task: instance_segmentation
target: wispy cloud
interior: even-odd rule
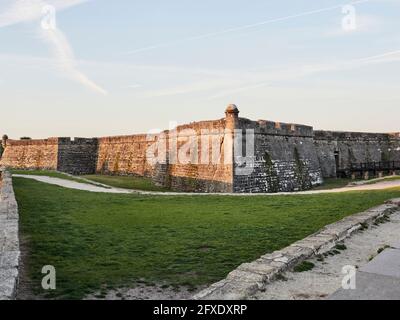
[[[44,6],[49,5],[53,6],[57,11],[60,11],[92,0],[50,0],[46,1],[40,0],[6,0],[1,4],[0,9],[3,12],[0,12],[0,27],[3,27],[13,25],[19,23],[32,21],[40,19],[42,16],[42,10]]]
[[[57,62],[57,66],[63,75],[73,80],[98,93],[105,95],[108,92],[92,81],[82,72],[77,67],[77,63],[72,49],[64,33],[59,28],[39,28],[39,32],[40,38],[48,44]],[[24,22],[39,21],[43,15],[42,11],[45,6],[51,5],[58,11],[81,4],[91,0],[55,0],[51,1],[35,0],[17,0],[8,5],[0,15],[0,27],[5,27]]]
[[[135,89],[140,88],[143,86],[140,84],[132,84],[125,87],[127,89]]]
[[[160,43],[145,47],[135,49],[126,53],[126,54],[130,55],[161,48],[186,42],[191,41],[201,40],[218,36],[226,34],[233,33],[246,30],[264,26],[270,24],[289,20],[303,17],[313,15],[334,10],[341,8],[347,4],[354,5],[369,2],[374,0],[356,0],[352,1],[338,5],[307,11],[302,12],[295,14],[285,16],[271,19],[254,23],[226,29],[210,33],[202,34],[196,36],[190,37],[168,42]]]
[[[374,64],[379,64],[396,62],[400,61],[400,50],[387,52],[372,56],[356,59],[341,61],[335,63],[312,65],[307,65],[280,71],[276,73],[270,73],[264,77],[264,81],[248,83],[244,83],[240,86],[223,91],[209,97],[207,100],[210,100],[227,96],[234,93],[250,90],[262,87],[270,86],[274,83],[284,81],[288,81],[313,75],[326,72],[337,72],[365,67]]]
[[[318,74],[332,72],[338,72],[360,68],[367,67],[371,65],[396,62],[400,61],[400,50],[396,50],[375,55],[356,59],[343,60],[330,63],[313,64],[285,67],[276,67],[250,72],[239,71],[235,72],[231,71],[225,75],[221,72],[219,77],[206,78],[201,81],[194,82],[158,90],[149,90],[142,92],[142,96],[148,98],[192,94],[198,92],[208,92],[208,97],[204,100],[211,100],[225,97],[230,95],[274,85],[277,83],[281,83],[311,76]]]
[[[80,83],[90,89],[101,94],[106,95],[107,91],[92,81],[83,73],[77,68],[77,63],[75,59],[73,51],[65,35],[58,29],[40,29],[40,34],[42,39],[47,42],[57,60],[56,66],[61,70],[63,75],[68,77]]]

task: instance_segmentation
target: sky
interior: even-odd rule
[[[38,138],[54,136],[89,137],[143,133],[156,129],[166,129],[175,124],[222,118],[227,104],[235,103],[242,117],[311,125],[316,129],[375,132],[400,132],[400,0],[366,0],[362,1],[328,0],[205,0],[201,1],[187,0],[0,0],[0,133],[16,139],[23,136]]]

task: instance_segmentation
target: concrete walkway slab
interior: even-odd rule
[[[100,193],[128,194],[134,191],[124,189],[114,188],[108,188],[108,189],[98,186],[90,184],[82,183],[64,179],[44,176],[24,175],[15,174],[13,177],[18,177],[36,180],[37,181],[54,185],[71,189]]]
[[[398,278],[364,272],[357,272],[356,277],[356,290],[347,290],[341,289],[332,295],[328,300],[400,300],[400,279]]]
[[[360,270],[356,275],[356,290],[347,290],[341,289],[334,293],[330,298],[332,300],[400,300],[400,249],[386,249],[374,259],[360,269]],[[398,247],[396,243],[394,247]]]
[[[400,240],[399,242],[395,242],[395,243],[391,245],[391,247],[396,249],[400,249]]]
[[[400,279],[400,250],[396,249],[386,249],[374,259],[369,263],[360,269],[360,271],[375,274],[393,277]]]

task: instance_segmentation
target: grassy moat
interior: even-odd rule
[[[390,198],[400,197],[400,188],[381,191],[370,191],[329,194],[274,196],[156,196],[105,194],[68,189],[23,178],[14,178],[14,187],[20,211],[20,230],[26,254],[24,264],[27,268],[27,276],[31,281],[29,286],[33,293],[51,298],[81,299],[88,294],[113,288],[134,286],[139,283],[158,284],[175,287],[183,285],[193,289],[200,285],[210,284],[223,278],[241,263],[251,261],[266,253],[282,248],[315,232],[326,225],[379,204]],[[57,272],[57,289],[49,293],[41,290],[41,270],[44,265],[54,265]]]
[[[83,177],[89,180],[118,188],[138,190],[147,191],[158,191],[160,192],[171,191],[166,188],[160,187],[154,184],[154,183],[150,178],[130,176],[120,176],[98,175],[85,175]]]
[[[45,176],[63,179],[72,181],[80,183],[92,183],[97,185],[102,184],[112,187],[127,189],[147,191],[153,191],[162,192],[169,191],[168,189],[155,185],[153,181],[149,178],[144,177],[126,176],[120,176],[102,175],[98,174],[94,175],[72,176],[61,172],[48,170],[15,170],[15,169],[10,171],[14,174],[29,175]]]

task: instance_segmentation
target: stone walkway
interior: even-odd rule
[[[285,272],[280,280],[271,283],[262,291],[257,292],[251,299],[264,300],[305,300],[340,299],[400,299],[400,212],[390,215],[390,221],[379,225],[375,225],[364,231],[356,233],[344,242],[346,250],[337,250],[336,254],[321,258],[314,258],[307,261],[316,265],[312,270],[298,273],[294,272]],[[348,265],[356,267],[359,271],[356,276],[356,290],[340,290],[344,276],[342,272],[343,267]],[[377,252],[391,246],[398,249],[386,249],[379,256]],[[374,256],[376,258],[369,262]]]
[[[361,268],[359,270],[356,274],[356,286],[354,290],[348,290],[340,289],[329,298],[332,300],[400,300],[400,241],[386,249],[370,262]]]
[[[155,195],[172,196],[179,195],[177,196],[186,195],[194,196],[217,195],[242,196],[253,196],[266,195],[270,196],[285,195],[298,195],[330,193],[336,193],[352,191],[380,190],[389,188],[400,187],[400,180],[384,181],[373,184],[350,186],[341,188],[325,190],[316,190],[296,192],[263,193],[246,194],[236,193],[232,194],[216,193],[194,193],[172,192],[152,192],[137,190],[131,190],[112,187],[107,186],[107,188],[90,184],[76,182],[64,179],[44,176],[24,175],[15,174],[14,177],[20,177],[34,180],[67,188],[85,191],[103,193],[128,194]]]
[[[98,186],[91,184],[77,182],[70,180],[52,177],[42,176],[28,175],[24,175],[14,174],[13,177],[18,177],[30,179],[41,182],[59,186],[71,189],[100,193],[121,193],[125,194],[130,193],[134,193],[134,191],[129,190],[110,187],[111,188],[106,188]]]

